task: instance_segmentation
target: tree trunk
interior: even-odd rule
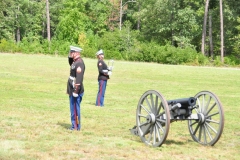
[[[140,18],[138,16],[137,29],[138,30],[140,30]],[[140,12],[140,6],[141,8],[140,3],[138,7],[138,12]]]
[[[206,0],[205,6],[204,19],[203,23],[202,38],[202,44],[201,51],[204,56],[205,54],[205,46],[206,32],[206,28],[207,18],[208,12],[209,0]]]
[[[49,9],[49,0],[46,0],[46,8],[47,22],[47,34],[48,40],[50,43],[51,38],[50,31],[50,22]]]
[[[223,30],[224,32],[223,25],[223,15],[222,4],[222,0],[219,1],[220,5],[220,21],[221,35],[221,62],[224,63],[224,39]]]
[[[17,43],[20,42],[20,36],[21,38],[20,33],[20,29],[21,28],[17,27]]]
[[[209,42],[210,52],[210,56],[213,60],[213,45],[212,32],[212,16],[210,11],[209,16]]]
[[[16,39],[17,43],[20,42],[20,28],[18,23],[17,25],[17,30],[16,37],[17,41]],[[18,20],[18,15],[17,13],[16,16],[17,22]],[[18,12],[19,14],[19,4],[18,6]]]
[[[120,10],[119,23],[119,30],[121,30],[122,22],[122,8],[123,10],[122,4],[122,0],[120,0]]]
[[[45,28],[46,24],[45,26],[45,21],[42,21],[42,37],[45,38]],[[43,19],[45,19],[45,14],[41,15],[43,16]]]

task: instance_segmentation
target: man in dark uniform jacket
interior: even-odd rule
[[[71,66],[70,69],[70,74],[67,85],[67,93],[69,96],[70,103],[71,123],[72,125],[70,129],[73,130],[80,130],[81,128],[81,121],[80,106],[84,92],[83,80],[84,76],[85,69],[85,65],[83,61],[80,56],[80,51],[81,53],[82,49],[78,47],[70,46],[70,52],[68,57],[69,65]]]
[[[103,107],[104,105],[104,100],[106,88],[108,78],[109,80],[109,75],[110,71],[109,73],[110,70],[106,64],[103,60],[104,58],[104,54],[103,50],[99,50],[96,54],[96,55],[98,59],[97,65],[99,74],[98,75],[98,87],[99,85],[96,101],[96,106]]]

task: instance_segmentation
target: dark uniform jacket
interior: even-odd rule
[[[83,80],[85,69],[85,65],[82,59],[80,58],[73,62],[73,59],[69,57],[69,65],[71,66],[70,69],[70,76],[68,80],[67,87],[67,93],[70,95],[72,95],[72,92],[74,91],[73,80],[75,84],[80,84],[78,92],[78,94],[80,94],[84,92]]]
[[[97,64],[98,70],[99,71],[98,80],[108,80],[109,79],[109,75],[104,75],[103,69],[104,70],[108,70],[108,68],[106,64],[103,60],[98,60]]]

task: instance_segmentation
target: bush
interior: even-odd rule
[[[240,64],[240,58],[238,56],[230,55],[232,56],[228,56],[224,57],[224,64],[230,65],[231,66],[235,66]]]
[[[221,61],[221,57],[219,56],[217,56],[215,57],[213,62],[214,66],[222,66],[223,64]]]
[[[11,52],[9,53],[19,52],[20,50],[20,49],[16,43],[12,41],[7,41],[6,39],[2,39],[1,41],[0,39],[0,51],[3,52]]]
[[[95,55],[98,50],[96,48],[92,48],[88,46],[85,46],[83,51],[82,52],[81,56],[83,57],[94,58],[97,56]]]
[[[64,55],[64,56],[68,55],[70,49],[70,45],[76,45],[75,43],[71,43],[67,41],[61,40],[61,41],[53,39],[52,41],[51,39],[50,49],[47,48],[47,45],[46,47],[46,51],[47,49],[49,53],[55,55]],[[48,44],[47,42],[46,44]]]
[[[198,53],[197,52],[197,51],[189,47],[183,48],[177,48],[173,46],[169,45],[165,45],[167,46],[162,46],[154,47],[158,49],[157,60],[158,63],[173,64],[185,64],[194,63],[201,64],[205,63],[207,59],[202,55]]]
[[[210,62],[207,57],[205,57],[202,53],[198,53],[196,56],[195,60],[193,61],[193,65],[200,65],[204,66],[205,65],[209,65],[210,63]]]

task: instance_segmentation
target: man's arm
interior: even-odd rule
[[[76,82],[74,88],[74,93],[77,94],[79,93],[79,90],[81,86],[80,85],[82,84],[83,80],[83,78],[85,67],[83,63],[80,63],[80,64],[76,66]]]
[[[73,62],[73,59],[72,54],[73,53],[69,52],[68,59],[69,65],[71,66]]]
[[[108,75],[108,70],[106,66],[106,69],[104,69],[104,65],[105,67],[106,65],[104,62],[100,61],[98,63],[98,68],[99,72],[105,75]]]
[[[68,61],[70,66],[71,66],[73,62],[73,58],[72,57],[68,57]]]

